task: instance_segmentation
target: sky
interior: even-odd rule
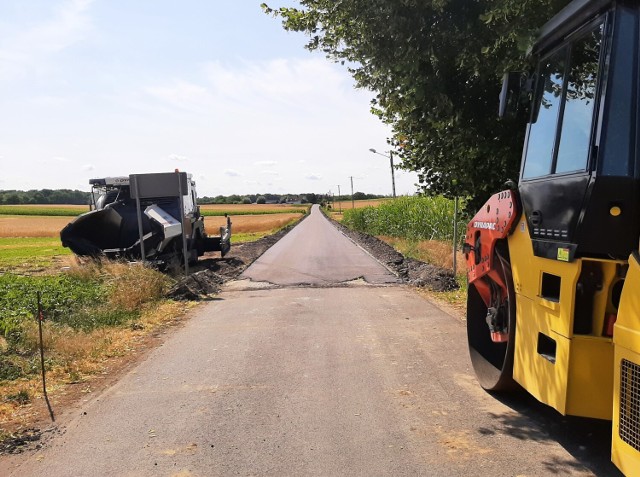
[[[259,0],[1,0],[0,5],[0,189],[89,189],[89,178],[179,170],[194,174],[199,196],[268,193],[339,193],[350,193],[350,176],[356,191],[391,195],[390,160],[369,151],[370,147],[385,153],[391,130],[370,113],[371,91],[357,90],[346,68],[304,48],[306,35],[284,31],[279,20],[262,13]],[[396,170],[397,195],[416,192],[417,174]],[[295,5],[294,0],[269,0],[270,7]]]

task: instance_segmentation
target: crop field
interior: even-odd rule
[[[283,227],[301,218],[300,213],[281,213],[277,214],[253,215],[247,215],[231,216],[232,226],[232,243],[234,233],[252,233],[275,230]],[[208,235],[218,235],[220,226],[226,225],[226,218],[221,216],[207,216],[205,219],[205,229]]]
[[[9,215],[16,215],[20,216],[24,215],[31,216],[60,216],[73,217],[90,210],[88,205],[0,205],[0,216]]]
[[[395,200],[386,201],[375,207],[370,206],[362,208],[345,210],[342,223],[359,231],[374,235],[385,235],[395,237],[401,237],[414,240],[434,240],[449,241],[453,239],[454,205],[452,200],[440,196],[430,197],[419,197],[401,197]],[[465,220],[459,216],[460,230],[464,230]]]
[[[266,215],[288,213],[305,214],[309,207],[305,205],[275,204],[206,204],[200,206],[201,212],[203,216],[223,216],[225,213],[231,215]],[[88,205],[0,205],[0,216],[56,216],[73,217],[90,210]]]
[[[61,229],[69,223],[73,218],[68,216],[7,216],[0,215],[0,237],[54,237],[58,238]]]
[[[353,208],[376,207],[384,203],[389,201],[393,201],[393,199],[387,198],[381,199],[357,200],[352,203],[350,200],[336,201],[332,203],[332,209],[334,212],[342,209],[343,212],[349,209]]]
[[[220,216],[226,213],[230,215],[260,215],[283,214],[305,214],[309,207],[305,205],[275,204],[207,204],[199,206],[203,216]]]

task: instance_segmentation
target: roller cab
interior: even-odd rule
[[[640,186],[639,130],[640,4],[629,1],[575,0],[544,26],[532,50],[533,71],[505,75],[501,113],[523,106],[529,116],[518,184],[492,197],[468,226],[465,247],[469,286],[467,321],[470,356],[480,384],[489,391],[502,391],[518,385],[562,414],[612,420],[612,461],[628,476],[640,476]]]

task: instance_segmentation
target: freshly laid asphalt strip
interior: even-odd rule
[[[331,224],[315,204],[310,215],[253,263],[241,276],[257,282],[266,282],[277,285],[324,285],[337,284],[360,278],[371,284],[386,284],[399,283],[398,279],[382,265],[361,248],[349,240]]]

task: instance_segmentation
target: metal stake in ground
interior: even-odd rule
[[[42,380],[44,397],[47,405],[52,422],[55,422],[55,418],[48,396],[46,386],[46,375],[44,355],[43,334],[43,327],[44,315],[42,305],[41,297],[41,293],[39,290],[37,293],[37,319],[39,327],[39,343],[41,362]]]

